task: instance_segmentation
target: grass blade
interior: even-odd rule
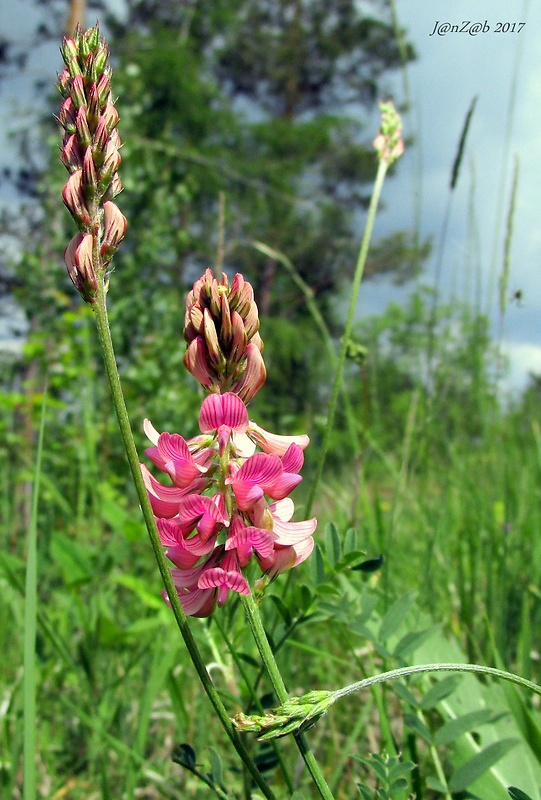
[[[28,533],[25,596],[24,631],[23,729],[24,733],[23,764],[24,781],[23,800],[36,800],[36,686],[35,657],[37,618],[37,522],[39,490],[45,422],[46,400],[46,388],[43,395],[33,487],[31,514]]]

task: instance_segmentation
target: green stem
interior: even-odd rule
[[[98,282],[98,293],[93,307],[106,370],[117,415],[121,435],[141,508],[154,553],[177,625],[185,643],[192,661],[206,693],[227,735],[242,761],[257,785],[268,800],[274,800],[275,796],[265,779],[261,775],[232,724],[226,710],[206,668],[188,623],[188,619],[182,607],[170,573],[169,565],[162,548],[154,516],[140,469],[139,460],[118,373],[108,320],[103,277]]]
[[[259,676],[263,673],[259,672],[256,681],[250,681],[242,662],[218,617],[216,615],[213,620],[217,626],[224,641],[244,683],[250,695],[250,704],[255,705],[259,712],[263,715],[264,709],[256,691]],[[286,765],[281,750],[272,740],[269,744],[273,745],[273,750],[280,767],[289,792],[293,795],[294,789],[293,782]]]
[[[23,662],[24,666],[23,689],[23,720],[24,742],[23,752],[24,800],[33,800],[37,797],[36,776],[36,636],[38,612],[37,583],[37,539],[38,505],[42,464],[47,390],[44,386],[41,414],[31,505],[31,512],[28,531],[24,618],[24,645]]]
[[[445,800],[453,800],[450,792],[445,774],[438,751],[435,745],[432,742],[428,747],[436,772],[437,777],[444,788],[444,796]],[[420,708],[418,709],[416,714],[423,724],[426,725],[426,719]]]
[[[306,507],[306,516],[309,517],[322,475],[326,457],[329,448],[338,398],[341,386],[342,376],[348,345],[352,330],[358,295],[366,261],[378,204],[388,166],[385,160],[380,160],[369,207],[366,225],[359,253],[351,289],[351,296],[347,318],[336,367],[324,436],[316,473]]]
[[[258,607],[252,595],[241,596],[250,628],[269,678],[280,704],[285,703],[288,699],[288,693],[264,629]],[[305,762],[320,795],[323,800],[334,800],[334,797],[327,783],[316,759],[308,744],[304,734],[298,732],[294,734],[297,746]]]

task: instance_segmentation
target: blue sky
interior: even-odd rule
[[[541,137],[539,133],[541,90],[541,3],[530,1],[511,4],[505,0],[430,0],[396,0],[398,18],[420,56],[407,70],[412,108],[404,120],[406,135],[413,134],[416,142],[400,162],[396,177],[386,183],[383,196],[385,207],[379,218],[375,233],[410,227],[414,219],[416,198],[420,198],[420,224],[422,236],[431,236],[434,241],[434,255],[422,280],[428,283],[433,279],[444,218],[449,200],[449,178],[465,116],[473,96],[478,96],[457,186],[453,194],[442,265],[441,288],[448,297],[453,291],[463,298],[474,301],[475,269],[481,274],[481,308],[490,313],[495,332],[498,324],[497,280],[502,268],[505,231],[515,154],[520,161],[508,295],[520,288],[524,295],[521,305],[510,304],[506,315],[502,346],[510,361],[509,384],[522,387],[530,371],[541,372],[541,234],[539,189],[541,177]],[[360,313],[379,310],[392,294],[387,286],[365,284]],[[487,24],[490,30],[473,35],[467,32],[430,36],[437,22],[462,25],[466,22]],[[404,100],[402,75],[388,84],[397,102]],[[521,31],[511,32],[512,23],[526,22]]]
[[[412,107],[404,119],[406,136],[413,134],[414,144],[399,162],[396,176],[385,184],[383,195],[384,209],[378,216],[375,235],[411,228],[418,208],[422,236],[434,240],[434,255],[421,281],[429,283],[433,277],[441,232],[449,196],[449,178],[466,112],[474,95],[478,97],[459,181],[453,196],[442,264],[441,290],[473,300],[474,272],[479,269],[481,277],[481,307],[488,311],[497,330],[497,278],[502,266],[504,236],[514,156],[519,157],[519,178],[511,261],[509,293],[520,288],[524,296],[521,305],[510,304],[505,321],[503,348],[510,358],[510,385],[523,386],[529,370],[541,372],[541,347],[539,320],[541,316],[541,235],[539,189],[541,181],[541,138],[539,131],[541,100],[541,2],[526,0],[512,4],[505,0],[395,0],[399,20],[420,57],[406,69]],[[0,168],[12,161],[14,151],[5,136],[14,118],[28,114],[33,102],[31,86],[36,79],[52,81],[60,64],[57,45],[49,44],[36,49],[22,78],[13,73],[0,89]],[[37,15],[30,0],[18,0],[16,16],[13,12],[13,0],[0,0],[0,32],[23,41],[33,32]],[[403,293],[383,282],[364,284],[358,313],[379,313],[390,299],[402,298]],[[486,23],[485,30],[474,36],[467,32],[430,36],[437,22],[462,25],[465,21]],[[397,102],[404,100],[403,75],[397,74],[386,86]],[[521,31],[496,33],[498,24],[527,22]],[[0,205],[14,199],[5,184],[0,185]]]

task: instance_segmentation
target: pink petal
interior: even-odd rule
[[[283,522],[288,522],[292,517],[294,513],[294,504],[291,498],[288,497],[273,503],[269,506],[269,510],[275,520],[277,519]]]
[[[270,433],[255,423],[250,421],[248,436],[266,453],[282,456],[286,453],[291,444],[295,444],[304,450],[309,445],[309,437],[306,435],[286,436]]]
[[[250,595],[250,590],[249,585],[244,577],[240,572],[228,572],[221,568],[217,567],[206,570],[198,582],[198,587],[202,589],[207,588],[226,588],[237,592],[244,595]],[[221,604],[225,601],[225,600],[226,594]],[[217,603],[220,604],[220,596]]]
[[[158,443],[159,437],[160,435],[149,420],[145,418],[143,426],[144,431],[148,439],[156,446]]]
[[[199,556],[189,552],[181,545],[167,548],[165,555],[178,569],[185,570],[192,568],[197,563]]]
[[[277,544],[286,546],[295,545],[309,538],[311,538],[317,526],[317,518],[297,522],[282,522],[276,519],[273,529],[273,533]]]
[[[180,501],[192,487],[183,488],[164,486],[153,477],[146,466],[141,463],[140,467],[154,513],[158,517],[164,517],[169,518],[173,517],[177,514]]]
[[[270,532],[267,530],[252,526],[246,526],[237,515],[232,522],[231,532],[227,539],[225,546],[226,551],[235,551],[241,566],[244,567],[248,564],[255,550],[261,557],[268,557],[272,552],[274,548],[274,539]]]
[[[166,432],[159,437],[157,448],[150,448],[145,452],[157,466],[169,474],[177,487],[185,488],[207,469],[195,463],[192,457],[186,442],[179,434],[170,434]]]
[[[157,520],[157,526],[160,537],[161,544],[165,547],[170,547],[175,546],[182,542],[183,538],[183,534],[181,526],[176,522],[169,518],[161,518]]]
[[[276,547],[272,555],[268,558],[258,558],[259,563],[262,571],[268,573],[271,578],[288,570],[294,566],[297,556],[294,547]]]
[[[238,433],[244,433],[248,428],[249,421],[246,407],[240,398],[235,394],[230,392],[222,394],[213,394],[206,397],[201,407],[199,422],[200,428],[203,433],[210,433],[218,430],[221,426],[225,426]]]
[[[282,458],[282,465],[285,472],[292,473],[298,473],[301,469],[304,462],[304,455],[301,447],[297,443],[292,443]]]
[[[272,499],[277,500],[283,499],[290,494],[293,489],[302,481],[302,476],[289,473],[285,473],[266,488],[266,492]]]
[[[179,590],[177,593],[184,611],[188,616],[207,617],[211,614],[215,607],[217,598],[215,590],[203,590],[197,588],[193,590]],[[170,604],[169,599],[165,591],[162,595],[169,606]]]

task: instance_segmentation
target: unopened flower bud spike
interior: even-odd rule
[[[108,283],[107,269],[115,252],[126,232],[127,221],[116,206],[114,215],[110,208],[107,217],[114,220],[114,233],[110,224],[103,226],[104,207],[122,187],[117,172],[120,162],[120,138],[116,130],[118,118],[110,90],[110,69],[108,65],[108,49],[96,26],[84,32],[78,27],[73,38],[65,38],[60,50],[67,68],[59,75],[58,86],[64,100],[58,119],[65,132],[62,149],[61,158],[70,175],[63,192],[63,199],[81,233],[92,236],[91,263],[87,259],[88,244],[77,234],[65,251],[65,261],[69,276],[84,300],[90,304],[95,304],[100,284],[106,290]]]

